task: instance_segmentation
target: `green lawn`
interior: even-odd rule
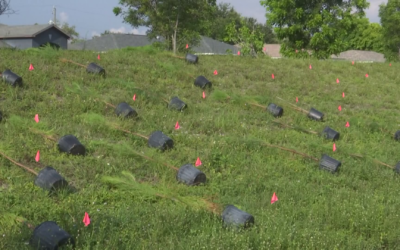
[[[37,172],[46,166],[53,166],[68,182],[72,188],[52,195],[33,184],[35,176],[0,156],[0,212],[4,217],[0,222],[0,249],[31,249],[28,243],[33,231],[21,223],[13,223],[6,213],[22,217],[34,225],[50,220],[55,222],[74,237],[78,249],[381,249],[400,249],[400,242],[397,230],[400,220],[399,176],[391,169],[376,163],[374,159],[393,166],[400,160],[398,156],[400,145],[392,137],[399,128],[399,64],[364,64],[345,61],[325,61],[254,58],[231,56],[199,56],[199,64],[194,65],[151,48],[121,50],[101,54],[101,61],[93,52],[38,50],[0,52],[0,72],[8,68],[23,77],[24,86],[15,88],[3,82],[0,88],[0,108],[4,116],[0,126],[0,152]],[[127,184],[123,190],[102,182],[104,176],[119,177],[124,170],[133,174],[140,185],[152,184],[156,192],[163,192],[185,199],[196,197],[200,202],[211,197],[219,207],[214,214],[192,201],[185,203],[140,192]],[[230,203],[254,216],[256,224],[245,230],[237,231],[224,228],[219,212]],[[198,168],[207,175],[205,185],[189,186],[177,182],[175,170],[163,164],[179,167],[188,163],[194,164],[199,156],[203,164]],[[120,131],[116,127],[147,136],[158,129],[174,140],[174,148],[164,152],[148,147],[146,139]],[[86,148],[86,156],[67,155],[58,151],[56,139],[68,134],[74,134]],[[271,144],[300,152],[319,159],[326,154],[343,163],[337,173],[320,170],[318,162],[264,144]],[[333,142],[320,136],[276,125],[274,121],[320,133],[326,125],[341,133],[332,152]],[[123,119],[116,116],[112,107],[104,102],[116,105],[121,102],[129,103],[139,114],[138,119]],[[62,57],[86,65],[93,61],[106,69],[106,78],[86,73],[85,68],[61,61]],[[325,114],[323,122],[311,120],[278,97],[307,110],[313,107]],[[264,106],[274,103],[284,108],[284,116],[276,119],[264,109],[250,104],[257,103]],[[178,95],[189,107],[182,112],[168,109],[165,100],[169,100]],[[213,84],[212,89],[205,89],[206,99],[202,98],[203,90],[194,85],[194,78],[204,74]],[[90,215],[91,223],[87,228],[82,221],[86,211]],[[279,199],[274,205],[270,202],[274,191]],[[39,164],[34,160],[38,149],[40,153]],[[32,72],[27,69],[31,62],[35,68]],[[174,130],[177,120],[182,128]],[[39,113],[39,124],[33,119]],[[137,153],[155,160],[150,161]]]

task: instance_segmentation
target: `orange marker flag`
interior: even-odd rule
[[[337,77],[336,82],[339,83],[339,79]]]
[[[186,43],[186,49],[190,48],[189,47],[188,43],[187,45]]]
[[[97,59],[100,60],[100,55],[99,53]]]
[[[344,98],[345,97],[345,93],[343,91],[342,93],[342,97]]]
[[[202,96],[204,100],[206,98],[205,93],[203,90],[203,95]]]
[[[337,151],[336,150],[336,146],[334,142],[333,144],[333,152]]]
[[[338,106],[338,107],[339,112],[340,111],[342,110],[341,105]]]
[[[135,93],[132,99],[133,99],[134,102],[136,99],[136,95]]]
[[[278,201],[278,197],[277,197],[275,192],[274,192],[272,197],[271,200],[271,204],[276,203],[274,202]]]
[[[348,121],[347,122],[345,126],[345,127],[349,127],[350,125]]]
[[[175,130],[178,130],[180,127],[178,121],[177,121],[175,125]]]
[[[214,75],[217,75],[218,73],[216,69],[214,72]]]
[[[238,51],[237,54],[240,55],[240,51]]]
[[[354,65],[354,61],[352,61],[352,65]]]
[[[35,70],[34,69],[34,68],[32,64],[31,63],[29,67],[29,71]]]
[[[312,69],[311,63],[309,66],[310,69]]]
[[[367,78],[370,76],[367,74],[364,76]]]
[[[296,104],[298,101],[298,97],[296,97]]]
[[[34,120],[35,118],[35,122],[38,123],[39,122],[39,118],[38,114],[36,114]]]
[[[274,79],[274,74],[271,75],[272,79]]]
[[[83,222],[85,225],[86,228],[90,223],[90,219],[89,216],[87,212],[86,211],[83,219]]]
[[[40,152],[38,149],[35,159],[36,162],[39,162],[40,158]]]
[[[196,161],[195,166],[197,167],[201,165],[202,165],[202,163],[199,157],[198,157]]]

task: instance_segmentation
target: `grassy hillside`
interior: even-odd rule
[[[398,154],[400,146],[392,137],[399,127],[399,64],[365,64],[349,62],[257,59],[233,56],[200,56],[198,65],[191,65],[166,53],[145,48],[123,50],[102,54],[99,62],[95,53],[51,50],[0,51],[0,72],[8,68],[24,78],[24,86],[15,88],[3,82],[0,88],[0,109],[4,115],[0,128],[0,152],[14,160],[37,171],[51,165],[68,181],[73,190],[51,195],[34,185],[35,176],[0,156],[0,211],[23,217],[35,226],[47,220],[55,221],[75,238],[77,249],[356,249],[397,249],[400,243],[397,228],[399,224],[400,185],[398,175],[390,168],[377,164],[377,160],[393,166],[400,160]],[[104,176],[120,177],[123,170],[132,173],[140,185],[152,184],[156,191],[184,198],[210,199],[221,206],[232,204],[254,216],[255,225],[241,232],[225,229],[219,216],[197,206],[195,202],[182,202],[142,193],[127,184],[121,190],[101,181]],[[4,214],[0,224],[0,249],[31,249],[27,244],[33,231]],[[176,181],[176,171],[163,164],[179,167],[187,163],[194,164],[199,156],[203,164],[198,168],[207,175],[207,183],[199,186],[187,186]],[[116,127],[147,136],[159,129],[174,140],[174,149],[163,152],[148,147],[146,139],[120,131]],[[74,134],[86,148],[87,156],[66,155],[58,151],[56,139],[68,134]],[[319,159],[326,154],[343,163],[336,174],[319,169],[319,162],[276,148],[266,147],[265,143],[287,148]],[[320,133],[327,125],[341,133],[336,145],[337,151],[332,152],[333,142],[318,135],[276,125],[274,121]],[[122,119],[116,116],[112,107],[104,102],[116,105],[121,102],[128,102],[139,114],[138,119]],[[61,62],[63,57],[85,65],[94,61],[106,69],[106,78],[86,73],[85,69],[74,64]],[[325,114],[323,122],[311,120],[278,97],[307,110],[313,107]],[[202,74],[213,82],[213,88],[205,90],[206,99],[202,98],[203,90],[193,85],[194,78]],[[264,109],[249,103],[264,105],[274,103],[284,108],[284,116],[276,119]],[[175,95],[187,103],[188,108],[182,112],[167,109],[167,103]],[[86,228],[82,221],[86,211],[92,223]],[[279,199],[274,205],[270,201],[274,191]],[[35,162],[35,154],[40,150],[40,162]],[[31,62],[35,68],[32,72],[27,69]],[[177,120],[181,127],[178,131],[174,129]],[[33,119],[39,113],[39,124]],[[154,160],[143,158],[139,153]]]

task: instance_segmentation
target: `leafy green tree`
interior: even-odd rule
[[[265,7],[267,12],[266,15],[268,24],[275,27],[275,32],[278,38],[283,41],[280,52],[285,56],[303,57],[308,56],[307,51],[300,52],[302,48],[313,50],[312,56],[319,58],[328,58],[333,54],[337,54],[344,50],[346,45],[341,38],[345,36],[351,28],[353,19],[365,17],[364,9],[368,8],[369,4],[364,0],[320,0],[306,1],[294,0],[290,1],[274,0],[260,0],[261,5]],[[299,49],[299,53],[294,52]]]
[[[175,54],[178,49],[183,49],[186,43],[190,43],[192,46],[199,42],[199,32],[207,28],[205,26],[209,25],[212,14],[216,5],[216,0],[155,0],[151,1],[145,0],[119,0],[120,7],[116,7],[112,10],[116,16],[121,15],[125,23],[129,24],[136,28],[140,26],[144,26],[149,28],[148,34],[150,38],[154,38],[159,35],[165,38],[168,48],[172,49]],[[122,6],[127,8],[123,11]]]
[[[242,54],[250,54],[256,56],[260,51],[261,53],[264,43],[264,34],[255,26],[251,29],[247,26],[245,18],[241,18],[241,27],[237,28],[236,24],[233,20],[226,28],[227,36],[225,37],[225,41],[234,43],[240,46],[240,50]]]
[[[368,18],[359,18],[361,19],[356,19],[351,30],[348,35],[341,38],[346,42],[346,50],[354,49],[357,50],[362,50],[373,51],[381,53],[385,52],[384,51],[384,43],[382,29],[381,25],[377,23],[370,23]]]
[[[209,28],[201,33],[201,34],[212,38],[216,40],[223,41],[230,44],[234,44],[234,41],[226,41],[227,33],[226,27],[233,22],[238,30],[242,25],[242,17],[234,8],[230,3],[220,2],[216,7],[213,13],[212,18],[212,24],[206,28]],[[271,27],[266,24],[262,24],[258,23],[256,19],[250,18],[245,17],[245,25],[250,29],[254,29],[260,30],[264,35],[264,43],[276,43],[275,36]]]
[[[400,45],[400,0],[388,0],[387,4],[381,4],[379,10],[379,16],[381,20],[382,27],[383,33],[383,37],[385,45],[385,57],[390,60],[398,60],[400,56],[398,56]]]

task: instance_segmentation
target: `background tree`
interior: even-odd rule
[[[17,12],[11,8],[10,4],[10,0],[0,0],[0,15],[14,14]]]
[[[243,24],[241,20],[242,17],[234,8],[231,4],[222,2],[220,2],[216,7],[213,13],[212,18],[212,25],[206,30],[201,33],[201,34],[212,38],[219,41],[223,41],[230,44],[236,44],[232,41],[228,41],[224,39],[228,36],[226,28],[229,25],[234,22],[237,29],[241,28],[244,23],[249,29],[257,28],[256,29],[261,31],[264,35],[264,43],[276,43],[276,37],[271,27],[266,24],[262,24],[258,23],[256,19],[250,18],[245,17],[245,21]]]
[[[352,25],[350,32],[340,39],[346,42],[345,50],[362,50],[373,51],[377,52],[382,53],[384,52],[384,48],[382,28],[380,24],[376,23],[370,23],[368,18],[362,18],[358,19],[355,19]]]
[[[148,32],[149,38],[154,38],[159,35],[165,38],[167,44],[167,48],[172,49],[175,54],[178,49],[184,48],[184,44],[189,43],[193,46],[198,43],[200,31],[204,30],[211,17],[216,5],[216,0],[155,0],[151,1],[145,0],[120,0],[119,4],[123,7],[126,7],[124,11],[121,7],[116,7],[112,10],[116,16],[121,15],[125,23],[128,23],[134,27],[144,26],[149,28]]]
[[[313,51],[313,56],[317,58],[328,58],[333,54],[337,54],[343,51],[346,45],[341,38],[345,36],[351,28],[352,21],[353,19],[365,17],[364,10],[370,5],[364,0],[325,0],[303,1],[262,0],[260,2],[262,6],[266,7],[268,24],[275,27],[275,32],[278,38],[283,41],[280,52],[285,56],[308,56],[308,52],[295,53],[295,50],[310,49]]]
[[[225,37],[225,41],[232,42],[240,46],[241,53],[246,54],[250,54],[254,56],[261,52],[264,44],[264,35],[258,27],[254,26],[251,30],[246,24],[246,19],[242,17],[241,22],[241,27],[237,28],[235,21],[232,21],[226,28],[227,36]]]
[[[385,51],[384,52],[386,58],[390,60],[399,60],[400,36],[400,0],[388,0],[387,4],[381,4],[379,10],[379,16],[381,20],[383,35]]]

